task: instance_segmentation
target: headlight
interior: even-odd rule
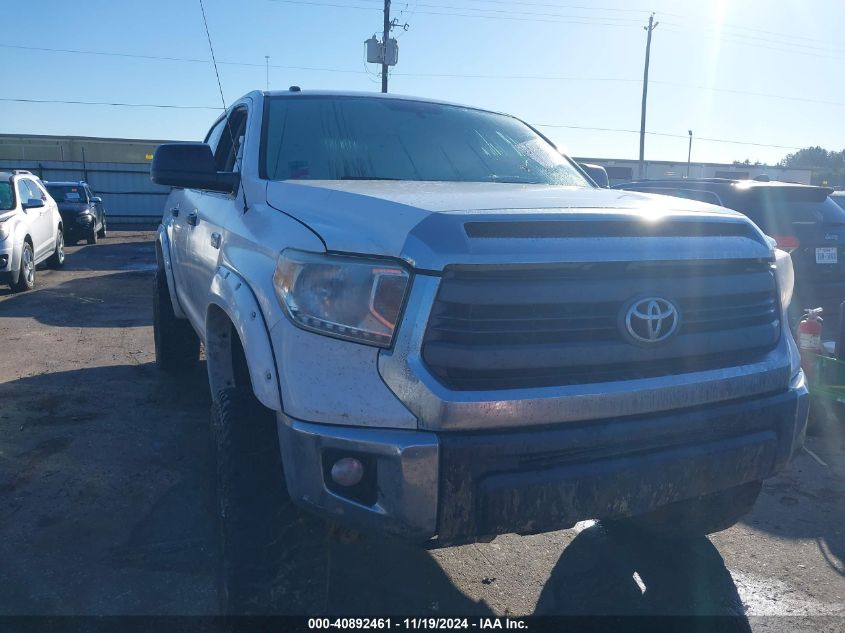
[[[774,249],[776,272],[776,277],[780,293],[781,307],[785,312],[792,298],[794,287],[794,274],[793,265],[790,254],[780,249]]]
[[[305,329],[334,337],[382,347],[390,347],[409,283],[409,273],[402,267],[392,262],[345,256],[331,256],[287,249],[280,254],[273,279],[276,295],[287,314],[296,325]]]
[[[81,215],[76,218],[77,223],[85,225],[91,223],[92,219],[92,216],[86,213]]]

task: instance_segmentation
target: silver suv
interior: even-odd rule
[[[197,363],[202,343],[213,400],[212,429],[216,440],[226,608],[253,610],[269,595],[294,612],[317,612],[325,584],[327,523],[411,539],[430,547],[559,529],[589,518],[626,523],[670,538],[704,534],[731,526],[752,507],[764,479],[782,469],[803,441],[808,400],[797,349],[783,318],[792,290],[791,260],[741,214],[693,201],[599,188],[535,129],[510,116],[421,98],[292,90],[249,93],[213,124],[204,142],[161,145],[152,162],[152,179],[173,188],[158,233],[154,302],[156,359],[162,369],[178,373]]]
[[[9,284],[14,291],[25,291],[34,288],[36,266],[46,260],[51,267],[61,267],[64,263],[63,223],[56,204],[39,179],[28,171],[16,170],[10,172],[0,172],[0,283]]]

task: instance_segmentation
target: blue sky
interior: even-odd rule
[[[411,27],[399,35],[400,59],[390,79],[390,92],[433,97],[505,111],[541,126],[543,131],[570,153],[581,156],[637,158],[638,134],[576,128],[607,128],[638,131],[646,22],[651,10],[660,24],[654,32],[647,130],[660,134],[646,137],[646,159],[686,161],[688,128],[694,130],[693,160],[725,162],[746,158],[774,163],[794,147],[817,145],[836,150],[845,148],[845,82],[841,76],[845,56],[845,4],[839,0],[703,0],[697,1],[549,0],[394,0],[392,14]],[[137,2],[34,0],[27,4],[28,28],[7,28],[0,49],[0,97],[167,104],[218,107],[220,100],[198,0],[141,0]],[[227,101],[265,85],[265,55],[270,55],[270,88],[284,88],[293,84],[308,88],[379,91],[378,67],[364,63],[364,40],[381,29],[381,0],[204,0],[217,60],[250,65],[220,64],[220,74]],[[199,140],[217,115],[213,109],[170,109],[0,102],[0,132]],[[69,49],[199,60],[179,61],[34,50],[14,47]],[[704,138],[758,143],[766,146],[713,142]]]

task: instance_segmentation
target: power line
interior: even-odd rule
[[[1,97],[0,101],[5,102],[30,103],[51,104],[76,105],[107,106],[147,108],[191,109],[220,110],[219,106],[184,105],[172,104],[132,103],[120,102],[91,101],[73,100],[34,99],[28,98],[15,98]]]
[[[494,4],[511,6],[516,5],[547,8],[566,9],[623,14],[647,14],[652,11],[645,9],[630,9],[615,7],[601,7],[541,2],[532,2],[525,0],[464,0],[468,2],[487,4]],[[705,22],[705,28],[712,29],[730,29],[770,35],[779,38],[773,43],[784,43],[783,39],[794,39],[812,42],[816,44],[826,44],[830,47],[845,49],[841,44],[824,40],[819,40],[817,36],[804,36],[762,29],[726,22],[718,22],[710,20]],[[702,25],[701,17],[692,17],[688,14],[672,13],[661,10],[661,14],[690,21],[698,28]],[[481,7],[460,7],[467,10],[490,11]],[[605,16],[582,16],[588,18],[615,19],[624,19],[622,18],[609,18]],[[360,2],[376,2],[379,0],[356,0]],[[740,37],[753,37],[743,34],[731,34]],[[675,23],[670,23],[676,26],[685,26]],[[671,24],[664,21],[665,25]]]
[[[641,134],[639,130],[615,128],[580,126],[561,124],[554,124],[534,123],[535,127],[571,129],[590,131],[610,132],[619,133]],[[795,146],[788,146],[773,144],[767,144],[755,142],[703,137],[695,136],[696,140],[711,142],[739,145],[745,145],[763,147],[793,150],[802,148]],[[645,135],[687,139],[688,134],[681,134],[662,132],[652,132],[646,131]]]
[[[571,15],[556,13],[543,13],[497,9],[436,4],[419,3],[416,5],[420,7],[462,11],[494,13],[500,14],[511,15],[569,18],[592,20],[595,16],[589,16]],[[628,18],[619,18],[602,16],[600,19],[631,23],[637,23],[638,19]],[[381,0],[356,0],[359,2],[378,2]]]
[[[581,21],[569,20],[560,20],[533,18],[527,17],[521,18],[512,16],[521,14],[517,12],[506,12],[510,15],[490,15],[418,10],[418,14],[497,20],[567,24],[576,24],[596,26],[610,26],[621,27],[630,25],[596,21],[588,16],[575,16]],[[367,6],[349,5],[326,2],[314,2],[307,0],[272,0],[270,1],[281,3],[298,5],[372,11],[377,10],[375,6]],[[473,11],[472,7],[458,9],[464,11]],[[522,13],[521,15],[534,15]],[[619,18],[606,18],[610,20]]]
[[[542,13],[506,10],[478,7],[419,3],[421,7],[459,11],[465,13],[448,13],[441,11],[418,11],[422,14],[454,17],[477,18],[555,23],[566,23],[609,26],[624,26],[628,23],[636,23],[640,20],[634,18],[591,15],[569,15],[557,13]],[[824,44],[815,38],[803,37],[726,23],[716,23],[711,21],[709,28],[744,30],[778,36],[780,40],[770,40],[740,33],[721,33],[720,37],[729,37],[736,38],[728,41],[753,45],[740,40],[754,40],[807,49],[826,50],[826,48],[782,41],[785,38],[802,39]],[[559,8],[586,10],[598,10],[600,9],[581,5],[560,5],[544,3],[522,2],[510,2],[506,0],[468,0],[474,2]],[[360,10],[374,10],[374,7],[303,0],[270,0],[270,1],[311,6],[322,6]],[[610,12],[649,13],[645,9],[621,9],[601,8],[601,10]],[[691,19],[683,14],[672,13],[663,14],[686,19]],[[790,52],[780,48],[760,46],[760,48]],[[684,29],[683,24],[665,22],[668,24]],[[355,0],[359,2],[380,2],[380,0]],[[686,30],[704,38],[708,35]],[[487,15],[487,13],[501,13],[507,15]],[[618,21],[619,24],[610,23],[606,20]],[[831,46],[838,48],[836,44],[827,42]],[[538,19],[542,17],[563,19]],[[696,25],[701,23],[696,17]]]
[[[393,76],[429,78],[531,81],[609,82],[616,83],[639,83],[642,79],[618,77],[588,77],[553,75],[532,75],[522,74],[516,75],[481,73],[437,73],[415,72],[393,72]],[[680,87],[739,95],[743,95],[798,102],[845,107],[845,102],[790,95],[786,95],[657,79],[650,78],[649,84]],[[199,63],[207,64],[212,60],[197,58],[147,55],[121,52],[74,49],[64,49],[5,44],[0,44],[0,48],[5,48],[34,51],[134,58],[156,61]],[[347,69],[330,67],[270,64],[269,67],[275,69],[352,74],[370,74],[363,70]],[[245,62],[218,60],[218,65],[265,68],[266,64]]]
[[[678,30],[670,27],[664,30],[665,32],[677,35],[687,36],[691,35],[699,38],[715,40],[721,42],[736,44],[748,47],[813,57],[822,59],[839,60],[845,59],[845,56],[839,55],[827,55],[814,52],[816,48],[798,44],[793,44],[786,42],[771,42],[779,44],[783,44],[783,46],[769,46],[745,40],[760,40],[763,38],[753,38],[746,36],[739,36],[728,33],[724,33],[718,36],[687,29]]]

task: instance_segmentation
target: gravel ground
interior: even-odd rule
[[[175,380],[159,376],[154,366],[150,292],[154,255],[151,233],[119,232],[95,246],[70,247],[64,271],[38,270],[36,291],[19,296],[0,290],[0,510],[0,614],[210,614],[216,611],[216,541],[207,428],[209,395],[202,370]],[[754,631],[841,630],[845,613],[845,421],[828,420],[807,439],[810,453],[800,453],[786,472],[768,482],[754,512],[735,528],[685,545],[645,541],[586,521],[570,530],[529,537],[503,536],[490,543],[427,551],[378,538],[331,546],[330,608],[336,613],[373,615],[378,613],[453,614],[609,613],[746,614]]]

